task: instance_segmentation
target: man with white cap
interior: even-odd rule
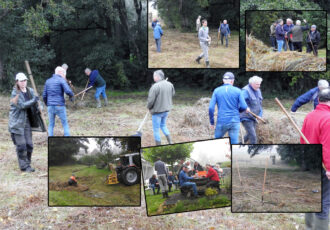
[[[71,89],[67,83],[65,79],[66,75],[66,71],[62,67],[58,66],[55,70],[55,74],[51,75],[53,76],[47,80],[45,84],[43,94],[43,98],[44,102],[47,106],[49,120],[48,135],[53,137],[53,132],[55,124],[55,118],[56,114],[60,119],[64,130],[64,136],[70,136],[69,126],[67,120],[66,109],[65,104],[64,93],[66,93],[70,98],[73,102],[73,97],[74,95]]]
[[[307,48],[306,52],[309,53],[311,53],[313,50],[313,54],[316,56],[318,56],[318,45],[320,41],[320,35],[319,31],[316,30],[316,25],[312,25],[310,30],[306,38]]]
[[[314,110],[319,103],[318,98],[319,93],[321,90],[329,87],[329,84],[327,80],[324,80],[322,79],[318,81],[318,86],[310,90],[302,95],[298,97],[294,103],[291,108],[291,112],[295,112],[303,105],[311,101],[315,102],[314,103]]]
[[[209,117],[212,130],[215,129],[215,138],[221,138],[228,132],[232,144],[238,144],[238,140],[240,127],[240,112],[249,111],[249,109],[246,103],[242,93],[240,89],[233,86],[235,78],[233,72],[226,72],[223,76],[223,85],[215,89],[212,96],[209,106]],[[218,110],[216,128],[214,125],[214,117],[215,105],[217,105]]]
[[[27,76],[23,73],[18,73],[16,76],[16,83],[12,91],[11,96],[10,104],[9,121],[9,130],[13,142],[16,147],[16,151],[18,159],[18,163],[21,171],[28,172],[32,172],[36,171],[31,167],[31,160],[33,148],[32,135],[32,131],[46,131],[44,130],[39,130],[43,128],[42,127],[37,117],[41,115],[38,108],[38,103],[39,97],[35,96],[34,92],[32,88],[27,87]]]

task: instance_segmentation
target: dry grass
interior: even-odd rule
[[[152,30],[149,30],[148,45],[148,68],[205,68],[205,63],[204,59],[201,60],[201,64],[197,64],[195,60],[201,53],[202,51],[200,47],[198,38],[197,37],[197,33],[184,33],[171,29],[164,29],[164,35],[162,38],[161,53],[157,53]],[[212,40],[211,46],[209,48],[209,56],[211,68],[239,68],[239,39],[238,35],[232,35],[229,39],[229,47],[227,48],[219,43],[216,47],[217,35],[217,31],[215,30],[210,31],[210,36]]]
[[[326,58],[316,57],[311,54],[288,51],[284,51],[280,53],[272,51],[272,48],[267,46],[259,40],[250,35],[246,37],[246,70],[249,71],[326,71]]]
[[[232,208],[233,212],[313,212],[321,210],[321,183],[319,174],[314,174],[309,172],[295,171],[292,169],[278,169],[268,168],[267,173],[267,177],[265,185],[264,200],[264,204],[261,200],[264,174],[264,168],[251,168],[251,166],[245,167],[240,164],[240,172],[242,179],[242,186],[240,182],[237,169],[237,162],[233,162],[233,180],[232,197],[233,201]],[[319,192],[313,194],[312,190],[318,190]]]
[[[32,174],[21,173],[18,169],[16,153],[7,130],[9,96],[0,96],[0,129],[4,131],[0,133],[0,229],[140,229],[248,229],[263,230],[275,228],[292,230],[303,229],[303,214],[232,214],[228,208],[169,215],[170,216],[147,217],[143,192],[142,196],[142,207],[132,208],[76,208],[72,207],[54,208],[48,207],[47,186],[47,142],[43,141],[47,139],[44,133],[33,133],[34,143],[40,140],[40,144],[35,144],[32,160],[32,166],[36,168],[36,172]],[[146,112],[146,95],[134,96],[129,94],[124,97],[109,97],[110,104],[107,108],[96,109],[89,107],[82,107],[75,109],[68,106],[68,115],[71,135],[133,135]],[[180,133],[181,127],[179,123],[183,122],[185,112],[201,97],[206,96],[195,92],[191,95],[187,92],[178,92],[174,100],[174,108],[169,115],[168,126],[172,133],[174,142],[191,141],[203,139],[208,137],[195,135],[191,137]],[[151,119],[149,118],[143,130],[142,146],[154,145],[152,131]],[[57,118],[55,131],[55,135],[63,135],[63,130]],[[92,93],[88,93],[86,99],[89,106],[94,105]],[[198,133],[200,126],[190,127]],[[271,106],[266,108],[267,113]]]

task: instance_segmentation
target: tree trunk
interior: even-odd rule
[[[136,0],[134,0],[134,4],[136,12],[138,17],[138,22],[137,20],[139,33],[140,34],[142,26],[141,21],[142,4],[141,0],[140,1]]]
[[[4,72],[3,63],[1,57],[0,58],[0,76],[1,82],[3,82],[4,84],[6,77]]]

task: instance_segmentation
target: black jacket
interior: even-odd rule
[[[311,31],[309,31],[306,38],[306,42],[309,43],[310,43],[312,40],[313,44],[318,44],[320,41],[320,34],[316,29],[314,33],[311,33]]]

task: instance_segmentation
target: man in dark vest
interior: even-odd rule
[[[263,112],[262,107],[262,102],[263,98],[260,89],[262,78],[261,78],[257,76],[254,76],[249,79],[249,84],[245,86],[242,90],[242,93],[246,103],[252,112],[256,114],[261,117]],[[244,137],[244,142],[245,144],[248,140],[250,144],[257,144],[256,127],[257,121],[255,117],[250,114],[250,113],[243,112],[241,113],[240,114],[240,120],[243,125],[245,129],[247,134]]]

